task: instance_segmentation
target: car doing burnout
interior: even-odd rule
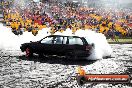
[[[51,36],[48,36],[40,40],[41,41],[26,43],[22,44],[20,48],[23,53],[25,50],[26,54],[26,57],[30,57],[33,56],[33,53],[39,54],[40,56],[45,55],[52,55],[65,56],[67,58],[77,59],[79,57],[88,57],[91,53],[92,47],[94,47],[94,45],[92,44],[88,44],[88,43],[84,37],[72,36],[55,35],[54,35],[49,35]]]

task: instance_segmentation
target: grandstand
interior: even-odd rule
[[[132,27],[131,29],[131,22],[132,18],[131,13],[132,9],[109,9],[109,10],[106,8],[97,8],[99,4],[100,6],[102,1],[103,0],[98,0],[91,1],[93,0],[87,0],[88,2],[93,4],[93,6],[91,6],[83,0],[79,1],[80,0],[72,0],[74,1],[68,0],[63,0],[65,1],[59,0],[41,0],[42,3],[34,2],[34,0],[30,1],[25,0],[20,3],[17,1],[15,2],[14,0],[13,5],[9,5],[13,3],[9,3],[5,5],[4,6],[4,19],[6,23],[7,26],[11,27],[13,31],[17,32],[18,31],[27,31],[31,32],[36,35],[37,32],[42,29],[47,27],[51,27],[51,34],[54,34],[56,30],[61,32],[65,31],[65,29],[69,28],[72,30],[73,34],[78,30],[82,29],[85,30],[92,30],[101,33],[105,34],[105,35],[110,37],[115,35],[123,37],[126,36],[131,36],[132,32],[131,34]],[[110,0],[109,3],[113,3],[114,2]],[[87,6],[83,5],[86,4]],[[3,3],[8,3],[6,2],[5,2]],[[38,1],[40,0],[36,0]]]

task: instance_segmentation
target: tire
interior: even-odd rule
[[[26,57],[32,57],[33,55],[32,49],[29,47],[27,47],[25,51],[26,51]]]
[[[82,85],[81,86],[85,84],[87,80],[86,79],[84,76],[79,76],[78,75],[77,80],[78,85]]]

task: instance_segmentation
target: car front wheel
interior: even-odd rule
[[[32,52],[31,48],[27,47],[25,51],[26,51],[26,57],[32,57],[33,56],[33,52]]]

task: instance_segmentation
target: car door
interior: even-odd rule
[[[52,50],[54,54],[59,55],[63,55],[64,47],[63,41],[64,37],[62,36],[56,36],[56,38],[55,38],[53,46],[52,45],[53,50]]]
[[[52,54],[53,52],[54,38],[55,37],[47,37],[43,39],[42,39],[39,44],[39,47],[40,51],[46,54]]]
[[[69,52],[72,51],[76,48],[74,47],[76,46],[69,44],[69,36],[64,36],[62,40],[62,44],[59,45],[60,50],[57,52],[60,53],[63,55],[66,55],[68,51]]]
[[[73,37],[68,37],[68,40],[67,49],[71,51],[77,51],[84,50],[83,47],[83,41],[78,37],[71,36]]]

